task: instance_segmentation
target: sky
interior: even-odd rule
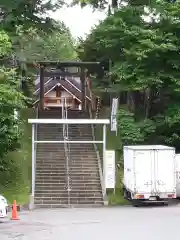
[[[75,38],[80,37],[81,37],[85,38],[86,34],[88,34],[93,26],[96,24],[98,24],[99,21],[104,19],[105,17],[105,13],[99,11],[93,12],[93,11],[89,6],[82,9],[81,8],[80,6],[74,6],[76,7],[68,8],[63,8],[52,14],[52,16],[54,19],[63,21],[66,25],[66,26],[70,28],[72,34]]]

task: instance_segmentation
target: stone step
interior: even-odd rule
[[[36,174],[36,180],[40,180],[40,179],[44,180],[45,179],[54,180],[58,179],[56,180],[62,180],[62,179],[67,177],[67,174],[63,172],[59,174],[55,173],[51,173],[47,174],[49,173],[43,174],[45,173],[40,173]],[[69,177],[72,179],[85,179],[89,178],[90,179],[95,178],[99,178],[99,173],[97,172],[91,173],[83,172],[77,173],[79,172],[70,172]]]
[[[36,204],[36,208],[45,209],[52,209],[65,208],[69,207],[68,204],[68,202],[66,205],[58,204],[47,204],[43,203],[45,204]],[[79,208],[79,207],[83,208],[82,207],[88,208],[92,207],[90,208],[95,207],[102,207],[104,205],[103,202],[100,201],[100,203],[96,203],[98,202],[91,204],[80,204],[82,205],[76,204],[70,204],[70,207],[74,207],[75,209],[75,207]]]
[[[62,173],[58,175],[56,174],[48,174],[50,175],[46,174],[47,175],[43,174],[36,174],[36,181],[41,181],[45,182],[49,181],[50,182],[54,180],[61,181],[62,181],[67,178],[66,173]],[[86,181],[87,180],[99,180],[99,173],[91,173],[93,174],[87,173],[70,173],[69,177],[72,181],[79,180],[79,179],[82,180]]]
[[[78,197],[79,198],[92,198],[90,197],[102,198],[102,193],[99,191],[83,192],[79,192],[75,191],[77,192],[70,190],[72,191],[69,191],[69,196],[72,198]],[[56,193],[52,193],[46,192],[42,193],[36,192],[35,197],[37,198],[35,199],[40,198],[45,198],[50,200],[51,199],[58,199],[58,200],[62,198],[63,197],[68,197],[68,192],[66,191],[62,192],[58,194]]]
[[[54,130],[55,129],[61,131],[63,129],[63,125],[57,124],[56,123],[52,124],[51,123],[49,124],[44,124],[38,125],[38,130],[43,130],[50,129]]]
[[[90,162],[90,161],[87,163],[72,161],[69,163],[69,167],[72,169],[75,169],[73,168],[78,169],[88,168],[89,169],[94,168],[98,169],[98,163],[96,162]]]
[[[53,163],[51,164],[56,164],[56,163],[60,165],[65,165],[65,157],[63,158],[61,158],[58,156],[52,158],[47,156],[46,157],[38,156],[38,158],[36,158],[36,163],[39,164],[47,164],[45,163],[49,164]]]
[[[63,207],[63,205],[67,205],[68,203],[68,198],[61,198],[63,199],[56,201],[58,200],[50,200],[38,199],[40,198],[36,199],[35,197],[34,202],[36,206],[41,205],[41,206],[45,204],[48,205],[52,205],[56,204],[60,206],[58,207]]]
[[[52,187],[36,186],[35,193],[48,193],[46,194],[51,193],[49,194],[53,193],[57,193],[55,194],[60,195],[62,193],[67,192],[68,185],[67,184],[65,185],[61,185],[61,189],[60,187],[56,187],[52,185]],[[96,191],[101,193],[102,189],[100,185],[93,185],[87,188],[85,188],[85,185],[74,186],[70,185],[71,192],[96,192]]]
[[[52,127],[54,126],[44,127],[40,126],[38,130],[37,131],[39,135],[39,133],[42,134],[46,132],[50,134],[53,133],[57,132],[56,133],[56,134],[59,133],[63,134],[61,133],[63,133],[63,128],[62,127],[60,128],[56,126]]]
[[[102,198],[83,198],[73,197],[75,198],[70,198],[70,204],[103,204],[103,202]],[[61,205],[68,204],[68,198],[62,199],[64,198],[58,199],[60,200],[54,199],[50,199],[42,198],[44,199],[39,198],[35,198],[35,204],[37,205],[41,204],[54,205],[54,204]]]
[[[69,138],[68,141],[74,141],[72,142],[67,142],[72,146],[71,147],[76,148],[80,148],[80,146],[79,147],[78,145],[82,144],[81,145],[85,145],[84,147],[88,149],[92,149],[94,148],[93,143],[84,143],[84,141],[92,141],[92,139],[82,138],[78,138],[77,135],[75,139],[75,137],[73,138]],[[57,137],[52,136],[48,137],[47,135],[45,136],[41,136],[36,139],[39,141],[58,141],[60,142],[55,142],[39,143],[36,144],[44,144],[52,146],[52,144],[58,145],[56,144],[63,145],[65,141],[64,140],[64,139]],[[78,146],[73,146],[71,145],[76,145]],[[77,141],[81,141],[80,143]],[[77,142],[74,142],[75,141]]]
[[[54,165],[50,164],[48,166],[48,164],[44,166],[40,165],[36,165],[36,173],[39,172],[45,171],[46,172],[63,171],[66,171],[66,167],[63,165],[58,165],[58,167],[55,163]]]
[[[36,183],[38,182],[42,184],[44,183],[48,183],[52,184],[57,183],[62,183],[67,181],[67,177],[62,175],[56,176],[47,176],[41,175],[43,176],[37,175],[36,178]],[[93,177],[93,175],[89,176],[85,175],[77,176],[79,175],[72,175],[71,174],[70,179],[74,184],[78,182],[78,181],[82,181],[82,183],[92,182],[97,181],[97,182],[101,180],[100,179],[99,176],[94,175]]]
[[[65,150],[62,150],[62,152],[59,152],[59,149],[58,151],[54,151],[57,153],[50,154],[49,151],[39,152],[37,152],[36,156],[36,160],[37,158],[41,160],[45,159],[45,160],[47,159],[52,160],[50,159],[55,160],[60,160],[58,159],[63,160],[65,159],[65,155],[63,151]]]
[[[97,177],[95,176],[99,177],[99,171],[74,171],[70,170],[70,172],[69,170],[70,176],[75,176],[73,177],[79,176],[79,177],[83,176],[84,177],[88,177],[90,176]],[[40,172],[36,173],[36,177],[40,177],[53,178],[58,178],[60,176],[65,176],[67,175],[66,171],[56,172],[42,172],[38,171]]]
[[[54,159],[49,158],[45,159],[47,158],[36,158],[36,165],[39,166],[43,166],[41,167],[48,165],[48,166],[51,165],[56,165],[58,168],[58,166],[62,166],[66,167],[66,162],[65,157],[63,158],[59,158],[57,157],[56,159],[52,158]]]
[[[67,172],[65,169],[52,170],[54,171],[50,170],[43,170],[45,169],[41,170],[37,169],[36,171],[36,175],[56,175],[58,176],[60,174],[65,174],[66,176]],[[90,170],[86,169],[75,170],[73,169],[69,169],[69,173],[72,174],[78,174],[78,172],[81,176],[81,174],[85,174],[90,175],[92,172],[93,176],[95,174],[99,174],[99,170],[95,169],[95,170],[88,169]]]
[[[47,161],[52,161],[50,160],[58,162],[56,161],[60,160],[62,162],[64,161],[65,163],[65,154],[59,154],[57,151],[56,156],[54,153],[53,155],[48,153],[49,152],[45,152],[41,153],[37,153],[36,158],[37,160],[46,162]]]
[[[35,192],[35,196],[37,194],[42,194],[46,195],[48,194],[52,195],[55,194],[61,196],[63,196],[60,194],[65,194],[66,192],[66,195],[68,191],[67,189],[67,185],[62,188],[63,189],[58,188],[54,189],[56,188],[44,188],[42,187],[36,188]],[[87,189],[85,188],[78,188],[78,189],[74,187],[70,186],[71,191],[70,192],[74,194],[75,193],[83,193],[85,194],[89,192],[90,193],[98,193],[102,194],[102,191],[101,186],[95,186],[92,188]]]
[[[84,181],[84,185],[88,180],[89,182],[92,181],[90,182],[96,181],[100,181],[100,177],[98,176],[92,176],[94,175],[90,176],[82,175],[80,176],[76,175],[76,176],[71,174],[71,176],[70,177],[72,182],[75,183],[79,180],[80,180]]]
[[[71,155],[77,155],[78,157],[78,153],[84,154],[84,156],[96,156],[96,153],[94,149],[92,149],[78,148],[74,149],[76,148],[70,148],[70,151]]]
[[[63,134],[63,129],[62,131],[58,131],[57,129],[52,130],[50,127],[50,129],[38,131],[37,133],[37,137],[41,136],[42,138],[42,136],[47,137],[45,136],[51,137],[52,136],[57,137],[63,139],[64,139]]]
[[[78,147],[74,148],[76,147],[70,147],[71,152],[75,154],[79,154],[78,153],[80,150],[82,154],[83,153],[86,155],[95,155],[96,154],[93,146],[92,148],[90,147],[86,147],[88,148],[82,147],[83,148]]]
[[[52,132],[49,129],[49,133],[48,131],[38,132],[37,135],[37,140],[40,136],[41,138],[44,137],[53,137],[56,138],[54,139],[59,138],[57,139],[63,141],[64,140],[63,133]],[[77,133],[77,134],[72,135],[68,133],[68,140],[71,141],[81,141],[79,140],[86,141],[93,141],[93,140],[92,136],[85,135],[83,134],[82,136]],[[82,144],[89,145],[94,143],[86,143],[88,142]],[[78,142],[74,142],[72,143],[70,144],[74,144],[78,145]]]
[[[37,146],[36,152],[40,154],[44,154],[42,153],[46,152],[50,154],[54,154],[53,155],[57,152],[59,154],[64,155],[65,152],[64,147],[65,146],[61,147],[60,146],[56,147],[45,147],[45,146],[42,148],[43,147],[39,148]],[[81,154],[85,156],[94,156],[95,158],[96,154],[94,150],[87,149],[89,150],[82,149],[80,148],[75,150],[71,148],[70,149],[70,155],[72,155],[73,157],[73,155],[77,156]]]
[[[45,133],[41,134],[38,133],[37,139],[40,140],[44,140],[50,138],[51,141],[55,140],[59,141],[63,141],[64,139],[62,135],[62,134],[59,136],[57,136],[57,133],[53,133],[55,134],[51,133],[50,134],[43,132]],[[48,144],[54,144],[52,142],[50,143],[45,143]],[[40,144],[45,144],[43,143],[37,143]],[[54,143],[57,144],[59,143]]]
[[[48,175],[53,176],[57,175],[55,176],[62,176],[66,175],[66,171],[65,170],[61,170],[54,172],[56,171],[48,171],[50,172],[46,171],[41,171],[37,170],[36,172],[36,176],[42,176],[46,177]]]
[[[37,159],[37,156],[40,160],[43,159],[41,160],[46,159],[44,160],[49,159],[55,160],[62,159],[62,161],[65,157],[64,151],[63,149],[61,153],[58,149],[58,151],[56,151],[52,153],[48,151],[41,152],[37,152],[36,157]]]
[[[62,193],[67,192],[67,186],[69,185],[65,184],[67,185],[61,185],[61,189],[60,187],[55,187],[57,186],[52,185],[52,187],[48,187],[40,186],[41,185],[37,186],[36,185],[35,193],[57,193],[55,194],[60,195]],[[85,188],[85,185],[81,185],[77,186],[70,185],[71,192],[96,192],[96,191],[101,193],[102,190],[100,185],[96,185],[88,186],[88,188]]]
[[[58,169],[56,170],[66,169],[66,168],[65,164],[61,163],[63,164],[59,163],[54,163],[49,161],[48,163],[48,161],[45,163],[37,162],[36,167],[36,171],[37,169],[41,170],[45,169],[43,170],[49,170],[47,169],[53,170],[54,168],[54,170]]]
[[[88,161],[87,163],[84,159],[84,161],[72,160],[69,162],[69,166],[77,168],[85,168],[96,167],[98,166],[98,162],[96,161],[97,162],[93,161]],[[37,159],[36,166],[44,167],[47,166],[51,166],[49,165],[54,166],[60,167],[62,166],[66,167],[66,162],[63,160],[58,160],[56,161],[52,160],[42,161],[41,159],[41,161]]]
[[[35,183],[37,187],[38,186],[50,186],[48,187],[54,186],[58,186],[58,187],[62,186],[62,185],[67,183],[67,179],[59,180],[58,178],[57,180],[53,179],[51,181],[44,179],[42,180],[36,179]],[[87,180],[81,179],[71,179],[72,186],[73,185],[83,185],[88,187],[89,184],[96,185],[100,184],[100,179],[98,178],[95,178],[91,179],[85,179]]]
[[[60,160],[61,162],[65,162],[65,153],[64,155],[62,154],[58,154],[58,151],[55,156],[55,154],[51,155],[53,154],[50,155],[48,152],[44,152],[42,153],[37,153],[36,158],[37,160],[46,162],[48,161],[52,161],[56,162],[54,161],[58,162]]]
[[[82,192],[84,193],[89,192],[100,192],[101,194],[101,188],[100,184],[99,186],[96,185],[88,186],[88,188],[85,188],[85,186],[81,186],[80,184],[80,188],[75,186],[70,185],[71,191],[71,193]],[[40,187],[35,189],[35,193],[54,194],[60,195],[61,193],[66,192],[67,192],[67,188],[57,189],[52,188],[54,189],[52,189],[48,188],[48,189]]]
[[[38,191],[51,191],[53,190],[58,192],[59,191],[63,191],[67,189],[67,185],[64,181],[64,183],[55,184],[47,183],[43,184],[45,183],[36,183],[35,186],[35,190]]]
[[[55,154],[56,152],[62,155],[64,154],[64,146],[62,146],[58,145],[60,146],[56,146],[48,147],[50,146],[38,147],[36,149],[36,153],[41,153],[48,152],[52,154]]]
[[[79,162],[71,160],[71,161],[68,162],[70,168],[71,167],[73,169],[79,169],[86,168],[84,169],[88,168],[89,169],[94,168],[98,168],[98,164],[99,163],[90,161],[86,162]],[[36,167],[37,166],[41,168],[45,168],[46,169],[51,166],[54,167],[60,168],[61,167],[66,168],[66,164],[62,161],[61,160],[57,161],[48,160],[44,161],[41,160],[41,161],[37,159]]]
[[[66,165],[64,164],[53,162],[50,161],[45,163],[37,162],[36,167],[36,169],[40,169],[49,170],[47,169],[51,168],[51,170],[56,169],[66,169]],[[69,168],[72,169],[77,169],[75,170],[82,169],[98,169],[98,164],[96,163],[75,163],[71,162],[70,164],[69,162]]]
[[[36,150],[39,151],[43,151],[45,149],[46,150],[47,149],[51,152],[53,153],[55,150],[64,150],[64,144],[62,143],[63,144],[58,143],[60,144],[54,143],[56,144],[52,143],[44,143],[44,145],[42,146],[38,146],[39,143],[38,142]],[[51,144],[53,145],[50,145]]]
[[[97,162],[97,157],[87,156],[82,155],[84,154],[80,155],[81,156],[71,154],[70,157],[71,160],[74,161],[79,162],[77,161],[82,162],[82,161],[85,162],[89,161],[96,162]]]
[[[66,184],[67,182],[67,178],[64,176],[58,176],[57,178],[53,177],[46,178],[42,177],[40,177],[36,176],[36,180],[35,182],[37,186],[37,184],[40,185],[45,185],[47,184],[52,185],[56,185],[58,186],[60,184],[64,184],[62,183]],[[76,185],[81,184],[86,184],[90,183],[95,184],[99,184],[100,182],[100,181],[99,177],[93,177],[87,176],[89,177],[79,176],[80,177],[76,176],[77,177],[71,176],[70,180],[72,184]]]
[[[53,132],[55,133],[52,132],[48,133],[49,132],[44,132],[42,133],[38,133],[37,138],[37,139],[48,138],[54,138],[55,141],[56,139],[60,141],[63,141],[64,139],[62,133]],[[53,143],[48,143],[51,144]],[[42,142],[41,144],[43,144]]]
[[[66,174],[63,174],[59,175],[61,174],[57,175],[58,174],[52,175],[37,174],[36,175],[36,181],[48,182],[46,181],[50,182],[54,180],[55,181],[65,181],[66,177]]]
[[[65,195],[67,196],[63,195],[62,197],[60,196],[51,196],[53,197],[49,196],[35,196],[35,201],[39,201],[43,202],[43,201],[47,203],[50,202],[58,203],[59,202],[63,200],[67,200],[68,198],[68,194]],[[102,195],[100,196],[79,196],[81,197],[75,196],[70,196],[69,194],[69,196],[72,202],[73,201],[87,201],[85,202],[97,200],[99,201],[102,200]]]
[[[64,168],[60,169],[54,168],[53,170],[49,169],[44,169],[44,168],[42,169],[36,169],[36,174],[52,174],[50,173],[54,174],[58,174],[61,173],[66,170],[65,168],[63,169]],[[82,168],[84,169],[76,168],[70,169],[70,172],[88,172],[86,173],[93,172],[98,172],[99,174],[99,170],[95,167],[91,167],[93,168]]]

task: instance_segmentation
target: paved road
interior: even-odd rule
[[[70,209],[48,210],[37,210],[33,212],[24,212],[20,214],[21,221],[13,221],[7,220],[0,223],[0,239],[5,240],[9,239],[18,240],[97,240],[95,239],[104,240],[118,239],[121,240],[137,240],[141,239],[152,240],[167,240],[171,239],[175,240],[179,240],[180,232],[180,206],[159,207],[153,207],[155,208],[147,207],[140,208],[126,207],[103,208],[85,209]]]

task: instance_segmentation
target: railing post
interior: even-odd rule
[[[31,194],[30,203],[30,207],[29,205],[30,210],[34,209],[34,203],[35,187],[35,141],[34,143],[35,137],[35,124],[32,124],[32,187]]]
[[[106,124],[104,124],[103,127],[103,170],[104,168],[105,157],[106,147]]]
[[[105,161],[106,147],[106,124],[104,124],[103,127],[103,175],[104,187],[105,185]]]

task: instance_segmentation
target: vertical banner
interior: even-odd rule
[[[111,117],[111,131],[115,131],[117,134],[117,122],[116,118],[118,107],[118,98],[113,98],[112,101]]]
[[[115,189],[115,151],[113,150],[106,150],[105,153],[105,169],[104,167],[105,171],[105,188],[108,189]]]

